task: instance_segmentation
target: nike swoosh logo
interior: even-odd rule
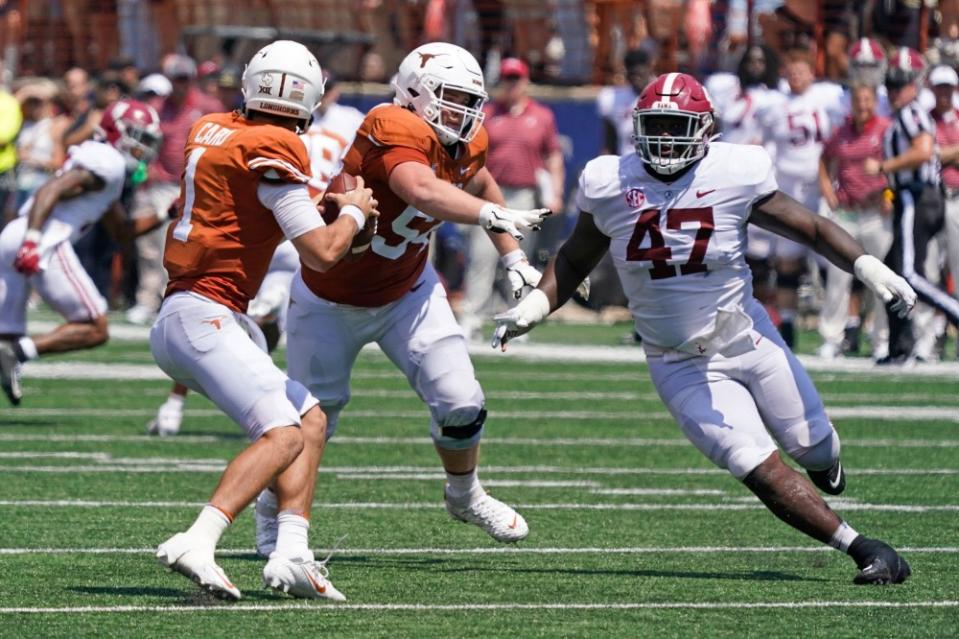
[[[305,573],[308,579],[315,590],[321,594],[326,594],[326,587],[319,585],[309,572],[308,569]]]
[[[831,479],[828,481],[830,488],[835,489],[840,485],[842,474],[842,469],[841,462],[838,462],[837,465],[838,466],[836,475],[835,476],[835,480]]]
[[[515,529],[517,524],[517,516],[515,513],[514,516],[512,523],[509,526],[510,529]]]
[[[716,189],[713,189],[704,191],[697,190],[696,195],[697,198],[701,198],[715,191],[716,191]]]
[[[414,292],[420,288],[422,287],[425,282],[426,281],[421,281],[410,289],[410,292]]]

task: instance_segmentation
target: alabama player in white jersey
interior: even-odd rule
[[[331,178],[340,172],[342,165],[342,158],[352,142],[363,119],[363,114],[355,108],[337,104],[340,92],[331,74],[324,70],[325,92],[308,130],[299,136],[305,145],[310,159],[312,175],[308,184],[311,193],[317,201],[325,191]],[[256,296],[250,303],[247,314],[256,325],[246,325],[251,337],[270,352],[276,347],[284,330],[291,285],[295,273],[299,266],[299,256],[291,242],[285,240],[277,248],[270,263],[268,272]],[[182,426],[184,406],[188,388],[175,382],[169,395],[158,409],[157,414],[146,426],[147,433],[162,436],[176,435]]]
[[[806,471],[815,485],[828,494],[841,494],[846,483],[839,457],[839,440],[813,384],[773,326],[762,306],[752,298],[751,276],[745,260],[747,222],[802,243],[858,277],[892,307],[905,314],[915,302],[914,290],[834,223],[811,212],[779,190],[769,155],[760,147],[710,143],[714,109],[701,85],[689,75],[673,73],[658,77],[640,96],[635,116],[636,154],[600,157],[588,163],[580,179],[579,220],[572,235],[548,267],[540,283],[517,307],[496,317],[494,348],[527,331],[567,300],[579,282],[608,250],[613,257],[645,348],[653,384],[688,439],[712,461],[743,482],[779,518],[805,534],[848,553],[859,566],[854,583],[899,583],[909,576],[909,567],[892,547],[860,535],[834,513],[807,480],[782,461],[777,444]]]
[[[820,92],[813,89],[813,64],[805,52],[790,52],[785,66],[789,92],[769,101],[759,116],[767,146],[774,158],[777,182],[782,191],[800,202],[809,210],[818,211],[821,194],[818,185],[818,167],[823,144],[831,132],[830,117],[825,106],[826,102]],[[794,343],[793,323],[798,303],[798,289],[806,250],[803,245],[760,229],[750,229],[749,244],[749,257],[756,261],[771,260],[775,269],[777,290],[775,304],[781,318],[780,330],[790,348]]]
[[[768,102],[776,96],[775,89],[778,77],[778,62],[773,52],[764,46],[756,44],[744,53],[737,67],[736,73],[717,73],[707,78],[705,86],[711,96],[717,104],[717,124],[724,142],[739,144],[763,144],[763,131],[757,116],[764,111]]]
[[[0,382],[11,404],[18,405],[21,399],[20,364],[48,353],[64,352],[98,346],[108,340],[107,304],[76,256],[71,244],[102,218],[115,236],[124,241],[156,227],[165,217],[152,216],[128,225],[123,210],[118,204],[127,179],[148,163],[156,153],[160,140],[159,116],[151,106],[131,100],[120,100],[107,108],[95,139],[70,147],[65,165],[20,208],[19,217],[5,227],[0,235]],[[35,288],[47,303],[67,321],[49,333],[32,337],[26,336],[26,305],[31,288]]]

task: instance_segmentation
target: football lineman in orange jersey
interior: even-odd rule
[[[320,64],[304,46],[290,41],[276,41],[257,52],[243,72],[244,111],[206,115],[195,123],[186,142],[180,216],[168,230],[164,262],[170,276],[166,296],[150,336],[152,351],[160,367],[175,380],[205,395],[246,430],[253,443],[229,463],[208,503],[189,530],[177,534],[158,546],[157,557],[161,564],[188,577],[217,596],[237,600],[241,595],[214,560],[215,545],[232,520],[266,485],[274,485],[279,506],[277,544],[263,571],[265,585],[301,598],[346,599],[329,581],[323,562],[315,562],[308,544],[308,520],[319,462],[325,442],[326,423],[317,401],[304,386],[286,377],[248,335],[247,305],[261,284],[275,249],[285,236],[293,242],[303,262],[318,272],[329,271],[348,250],[352,239],[375,211],[376,202],[358,177],[358,187],[348,194],[328,196],[341,208],[339,217],[326,227],[307,191],[311,163],[297,132],[305,128],[324,91]]]
[[[305,263],[294,280],[287,320],[289,376],[303,382],[322,403],[331,435],[349,396],[350,371],[362,346],[375,341],[403,373],[430,410],[432,437],[447,473],[446,506],[452,518],[476,524],[499,541],[516,542],[529,534],[525,520],[509,506],[485,493],[476,476],[479,443],[486,415],[483,393],[475,377],[464,335],[453,316],[444,289],[427,257],[431,231],[443,221],[483,225],[503,257],[516,290],[539,281],[539,273],[529,265],[517,243],[521,230],[537,229],[549,210],[513,210],[503,207],[501,191],[484,165],[488,138],[482,126],[482,107],[487,98],[480,66],[469,52],[450,43],[431,43],[417,48],[402,61],[394,85],[395,103],[379,105],[368,112],[344,161],[344,171],[363,177],[372,188],[380,211],[377,231],[368,250],[358,259],[322,272]],[[271,551],[275,537],[270,522],[270,510],[257,504],[257,547],[260,554]]]

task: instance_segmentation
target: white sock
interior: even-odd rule
[[[228,514],[209,504],[203,508],[192,526],[185,533],[192,536],[197,540],[208,547],[212,553],[223,533],[233,521]]]
[[[859,535],[854,529],[845,522],[842,522],[833,534],[829,542],[829,545],[843,552],[847,552],[849,547],[852,543]]]
[[[171,393],[166,400],[164,405],[174,408],[177,408],[181,413],[185,402],[185,396],[175,393]]]
[[[18,344],[23,354],[27,361],[37,359],[39,355],[37,348],[32,338],[25,336],[18,339]]]
[[[292,511],[283,511],[277,515],[278,531],[275,553],[288,559],[302,561],[313,561],[313,555],[308,543],[309,521],[300,515]]]
[[[477,470],[475,468],[468,473],[458,474],[447,472],[447,482],[446,493],[454,500],[463,500],[468,498],[473,492],[482,490],[481,486],[478,480]]]

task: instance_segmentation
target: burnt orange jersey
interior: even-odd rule
[[[268,175],[269,179],[304,184],[310,179],[310,162],[304,145],[294,132],[277,126],[248,120],[237,112],[206,115],[198,120],[190,130],[185,149],[187,161],[181,185],[180,217],[168,228],[164,260],[170,279],[166,293],[192,291],[244,313],[249,301],[259,289],[277,245],[283,240],[283,234],[272,212],[260,203],[257,192],[261,176]]]
[[[406,162],[418,162],[431,167],[437,177],[462,188],[485,164],[488,140],[485,130],[481,130],[468,145],[460,145],[459,156],[455,160],[442,145],[431,127],[415,113],[396,105],[379,105],[368,113],[344,159],[343,171],[362,176],[378,202],[380,214],[377,231],[368,250],[357,260],[341,262],[324,274],[302,266],[303,278],[310,289],[320,297],[334,302],[365,307],[382,306],[398,299],[410,290],[425,267],[431,232],[440,222],[406,203],[389,189],[389,176],[395,167]]]

